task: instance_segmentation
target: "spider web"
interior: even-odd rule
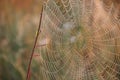
[[[37,62],[39,69],[35,71],[39,72],[36,74],[32,74],[32,76],[34,76],[32,80],[85,80],[119,80],[120,78],[120,64],[119,59],[120,37],[119,22],[113,14],[114,7],[113,3],[110,8],[109,8],[102,3],[102,1],[96,0],[98,1],[92,0],[59,0],[61,1],[53,0],[48,0],[44,5],[42,19],[41,27],[36,47],[34,53],[40,54],[38,55],[39,59],[33,59],[31,66],[35,66],[33,65]]]

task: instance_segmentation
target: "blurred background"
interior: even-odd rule
[[[0,80],[25,80],[26,78],[28,64],[30,56],[33,46],[36,33],[37,27],[38,29],[40,15],[41,11],[41,8],[42,0],[0,0]],[[119,8],[120,8],[120,0],[104,0],[107,6],[108,4],[108,7],[110,3],[114,2],[116,6],[115,5],[116,9]],[[35,72],[36,70],[36,74],[31,73],[33,74],[30,75],[34,75],[34,78],[31,80],[38,80],[36,75],[37,73],[37,69],[40,67],[35,66],[33,67],[32,67]]]
[[[27,67],[29,60],[30,55],[33,47],[35,35],[36,35],[36,31],[38,27],[39,23],[39,20],[41,8],[41,0],[0,0],[0,80],[25,80],[27,71]]]

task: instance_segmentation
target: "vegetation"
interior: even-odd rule
[[[64,4],[60,1],[66,1],[64,0],[57,0],[56,6],[50,8],[58,9],[55,7],[59,7],[59,9],[63,15],[57,16],[60,20],[58,21],[54,15],[53,17],[53,13],[50,13],[50,10],[47,10],[47,13],[51,20],[48,19],[44,21],[46,26],[42,26],[41,30],[43,30],[39,36],[38,45],[41,40],[47,37],[46,42],[49,42],[44,46],[35,48],[35,53],[39,56],[33,56],[30,73],[30,80],[78,80],[82,79],[89,80],[120,80],[120,71],[119,69],[120,59],[119,55],[120,51],[120,40],[119,36],[120,32],[119,15],[119,0],[103,0],[104,5],[98,4],[101,0],[95,0],[94,7],[98,6],[97,7],[93,13],[88,13],[84,14],[83,19],[78,13],[77,8],[74,8],[75,11],[73,12],[75,17],[70,17],[70,15],[73,15],[69,4],[69,8],[64,6],[68,3]],[[39,23],[39,19],[41,7],[41,1],[37,0],[31,1],[33,0],[26,0],[18,2],[15,0],[2,0],[0,3],[0,59],[0,80],[25,80],[27,75],[27,70],[30,57],[36,35],[37,28]],[[106,17],[112,3],[115,5],[111,13],[108,18]],[[71,23],[73,19],[76,21],[77,25],[71,24]],[[60,12],[56,10],[53,11],[56,11],[55,15],[58,15]],[[67,25],[66,24],[74,28],[70,28],[63,25]],[[90,19],[86,18],[86,16],[90,16]],[[79,22],[79,17],[81,20],[84,22]],[[71,11],[67,13],[67,9]],[[77,1],[75,0],[71,0],[72,2]],[[52,20],[54,23],[50,24]],[[70,25],[66,22],[70,22]],[[65,19],[62,18],[65,17]],[[100,28],[100,30],[97,29]]]

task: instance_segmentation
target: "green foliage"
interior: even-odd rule
[[[0,59],[0,66],[1,64],[0,68],[2,73],[1,74],[0,79],[5,80],[22,80],[22,76],[20,72],[19,72],[17,68],[16,69],[14,65],[12,64],[15,64],[8,61],[3,57],[1,58]]]

